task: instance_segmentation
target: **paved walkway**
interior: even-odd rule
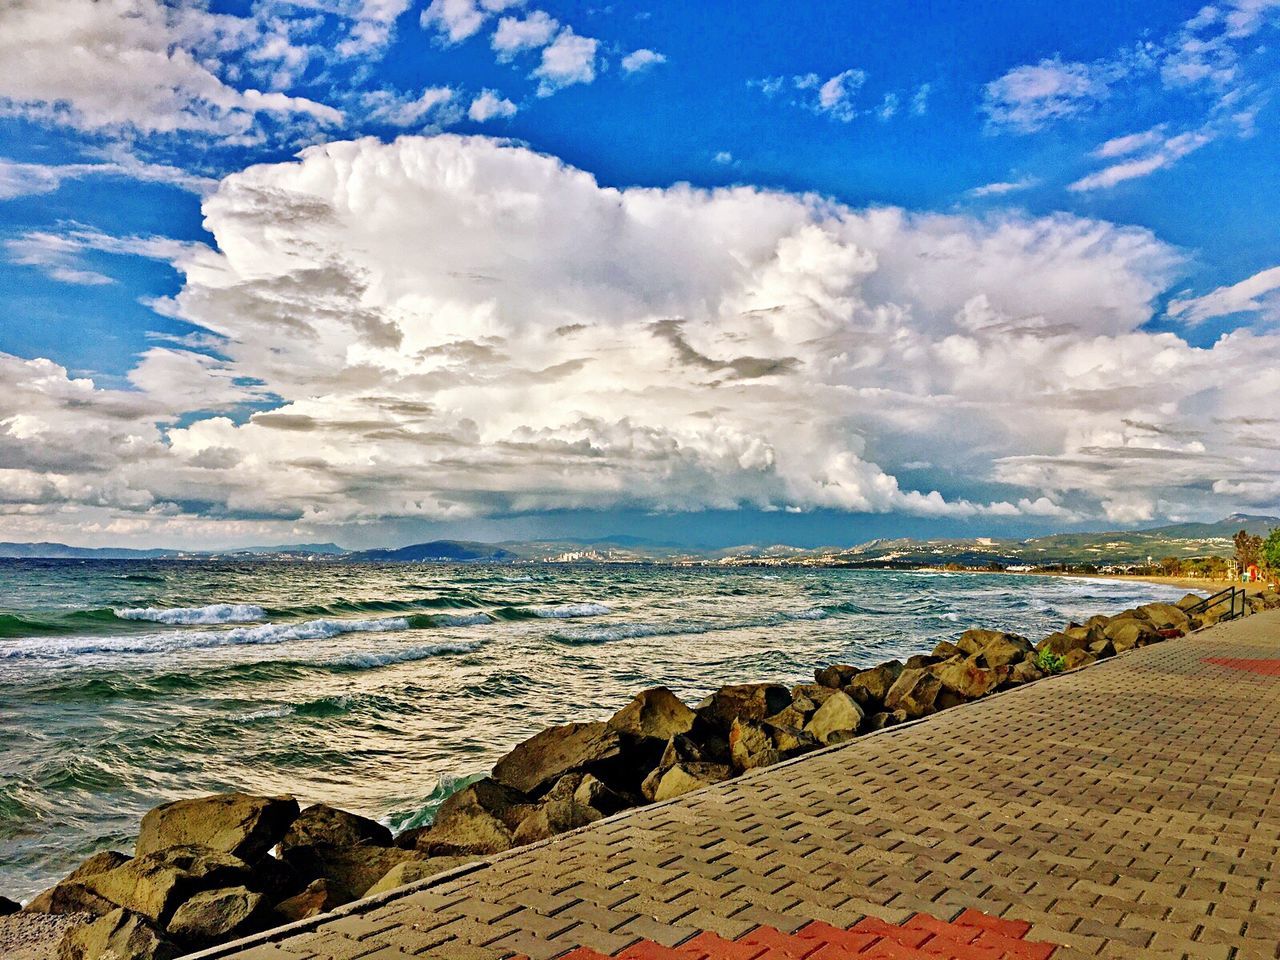
[[[252,960],[406,960],[411,957],[475,960],[520,956],[541,960],[575,950],[573,960],[622,955],[627,960],[727,958],[734,960],[837,960],[841,957],[1120,957],[1254,960],[1280,954],[1280,610],[1140,650],[661,804],[626,813],[542,844],[501,855],[476,868],[205,955]]]

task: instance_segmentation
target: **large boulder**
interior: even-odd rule
[[[734,766],[739,770],[746,770],[775,764],[782,759],[782,755],[774,746],[768,731],[763,724],[740,718],[734,718],[729,731],[729,747]]]
[[[897,710],[893,711],[882,711],[871,715],[867,721],[867,731],[878,731],[905,722],[909,718],[904,710]]]
[[[1033,651],[1033,647],[1027,639],[1019,635],[997,631],[983,631],[988,635],[976,655],[983,665],[989,668],[1011,667],[1027,658]]]
[[[928,670],[923,668],[905,668],[887,693],[884,703],[887,712],[903,711],[908,718],[917,718],[935,712],[937,698],[942,689],[941,681]]]
[[[589,723],[574,723],[548,728],[517,745],[493,767],[493,778],[502,784],[531,795],[537,795],[566,773],[573,771],[587,771],[595,773],[607,782],[610,778],[602,774],[618,764],[623,755],[622,736],[617,730],[602,722]]]
[[[1188,628],[1190,618],[1181,608],[1174,604],[1164,603],[1150,603],[1137,608],[1137,612],[1144,617],[1158,630],[1175,629],[1184,630]]]
[[[966,658],[958,656],[932,668],[932,672],[941,682],[944,688],[943,695],[950,694],[947,705],[980,698],[995,690],[1009,675],[1011,667],[988,668],[979,665],[979,656]]]
[[[91,924],[70,930],[58,945],[57,960],[172,960],[181,953],[177,946],[145,918],[124,909],[115,909]]]
[[[877,707],[883,704],[889,690],[901,674],[904,666],[899,660],[891,660],[871,668],[860,670],[847,684],[845,692],[855,700],[862,707]]]
[[[268,797],[237,793],[229,793],[171,802],[153,809],[143,817],[135,853],[140,857],[165,848],[180,846],[200,846],[251,861],[259,859],[280,841],[299,812],[298,802],[291,797]]]
[[[1118,617],[1112,619],[1104,629],[1104,637],[1111,642],[1114,650],[1118,653],[1156,642],[1160,639],[1158,632],[1145,620],[1134,617]]]
[[[787,687],[777,684],[762,683],[758,684],[729,685],[720,688],[701,702],[695,711],[701,720],[714,730],[727,732],[735,718],[747,720],[760,721],[781,711],[791,704],[792,696]]]
[[[1005,681],[1006,686],[1017,686],[1043,678],[1045,674],[1034,661],[1023,661],[1014,665]]]
[[[321,843],[340,845],[370,844],[377,846],[391,846],[392,834],[388,828],[372,820],[323,804],[317,804],[303,810],[289,827],[281,842],[281,850]]]
[[[349,900],[358,899],[393,868],[403,862],[429,859],[421,850],[411,850],[398,847],[381,847],[364,844],[343,846],[324,844],[315,844],[310,846],[293,848],[285,854],[287,861],[304,876],[326,880],[335,895]]]
[[[1065,631],[1060,631],[1049,635],[1036,644],[1035,650],[1039,653],[1047,652],[1063,658],[1069,652],[1075,650],[1087,650],[1090,640],[1088,634],[1075,636]]]
[[[199,891],[252,883],[251,869],[244,861],[232,855],[201,847],[186,846],[165,849],[132,859],[111,870],[85,877],[81,882],[93,893],[160,926],[164,926],[178,905]]]
[[[1201,595],[1194,593],[1188,593],[1174,604],[1185,612],[1199,605],[1206,598]]]
[[[1064,657],[1064,669],[1069,670],[1073,670],[1090,664],[1097,661],[1098,656],[1088,650],[1075,649],[1068,652]]]
[[[88,858],[59,883],[35,896],[23,909],[27,912],[63,915],[85,913],[98,917],[111,913],[117,905],[88,889],[83,882],[85,878],[109,871],[128,861],[130,857],[115,851],[103,851]]]
[[[806,732],[824,744],[838,743],[856,734],[865,721],[865,712],[852,697],[844,693],[838,693],[826,700],[813,716],[805,728]]]
[[[176,941],[193,946],[210,945],[239,937],[267,925],[267,905],[263,896],[242,886],[198,892],[181,904],[174,913],[166,928],[167,933]]]
[[[696,717],[693,711],[667,688],[661,686],[641,692],[606,723],[610,728],[621,733],[637,737],[661,739],[665,741],[676,735],[687,734],[692,728]]]
[[[834,688],[824,685],[815,683],[797,685],[791,688],[792,706],[798,701],[805,701],[812,704],[814,709],[821,705],[829,697],[838,691]]]
[[[679,763],[662,772],[653,789],[653,800],[658,801],[667,800],[733,777],[733,769],[725,765],[712,763]]]
[[[835,690],[839,690],[845,687],[860,670],[856,666],[845,664],[836,664],[815,669],[815,679],[818,685]]]
[[[517,846],[538,841],[583,826],[601,819],[602,814],[593,808],[579,802],[571,796],[549,796],[517,826],[512,839]]]

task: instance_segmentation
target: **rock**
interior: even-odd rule
[[[1027,655],[1033,652],[1032,646],[1028,640],[1018,635],[994,631],[989,631],[992,635],[978,651],[978,657],[989,668],[1011,667],[1026,659]]]
[[[1104,637],[1112,643],[1114,650],[1118,653],[1155,642],[1159,639],[1159,635],[1148,622],[1133,617],[1113,618],[1104,629]]]
[[[1180,608],[1174,604],[1162,603],[1151,603],[1137,608],[1137,612],[1150,622],[1157,630],[1172,629],[1186,629],[1189,622],[1189,616]]]
[[[1103,626],[1094,624],[1084,625],[1071,623],[1062,632],[1073,639],[1083,642],[1085,648],[1105,636]]]
[[[525,794],[491,778],[483,778],[450,795],[439,807],[432,826],[403,832],[395,841],[397,846],[434,856],[475,856],[501,852],[512,847],[514,829],[534,809],[534,805]],[[582,779],[578,774],[571,791]]]
[[[816,707],[821,705],[827,698],[838,691],[834,688],[817,683],[813,684],[801,684],[791,688],[792,698],[792,706],[796,705],[797,701],[806,700],[812,702]]]
[[[955,657],[932,668],[932,672],[941,682],[946,691],[954,695],[954,699],[960,702],[980,698],[995,690],[998,685],[1006,679],[1010,672],[1010,667],[986,668],[978,665],[976,657]]]
[[[583,826],[602,818],[600,812],[570,797],[547,798],[519,824],[513,835],[514,845],[522,845],[538,841]]]
[[[1089,641],[1086,636],[1073,636],[1063,631],[1054,633],[1046,637],[1036,644],[1035,650],[1040,653],[1047,651],[1057,656],[1064,656],[1072,650],[1083,650],[1087,649]]]
[[[763,725],[740,717],[734,717],[729,733],[730,753],[735,767],[740,770],[747,770],[775,764],[781,760],[782,756],[776,749],[769,734]]]
[[[758,721],[781,711],[792,703],[792,695],[787,688],[778,684],[761,683],[756,684],[731,685],[722,687],[701,702],[696,709],[699,718],[715,731],[727,732],[735,718]]]
[[[86,926],[69,931],[58,946],[57,960],[172,960],[180,954],[179,949],[148,921],[137,914],[118,908]]]
[[[803,729],[811,717],[818,709],[818,705],[812,701],[803,699],[793,700],[792,705],[765,719],[770,725]],[[833,695],[839,691],[830,690]]]
[[[836,743],[836,734],[855,734],[864,722],[865,714],[863,710],[851,697],[844,693],[839,693],[827,699],[803,730],[824,744]]]
[[[847,685],[858,672],[858,668],[854,666],[845,664],[836,664],[821,668],[815,670],[815,679],[818,685],[837,691]]]
[[[394,867],[406,861],[422,861],[428,859],[423,848],[408,850],[398,847],[380,847],[364,844],[338,846],[320,843],[304,847],[295,847],[285,853],[287,862],[305,876],[326,880],[330,889],[335,895],[349,900],[360,899],[369,888],[387,874]]]
[[[1265,605],[1266,609],[1280,608],[1280,593],[1268,590],[1261,593],[1260,595]]]
[[[378,846],[391,846],[392,835],[389,829],[373,820],[322,804],[316,804],[303,810],[288,828],[281,842],[281,851],[296,847],[324,843],[335,845],[351,845],[365,843]]]
[[[512,829],[526,816],[532,804],[527,795],[487,776],[455,792],[443,801],[436,812],[434,823],[440,825],[482,812],[494,817]]]
[[[288,828],[299,813],[298,801],[290,797],[267,797],[238,793],[228,793],[168,803],[149,811],[142,819],[135,855],[141,857],[158,850],[178,846],[200,846],[251,861],[261,858],[283,838]]]
[[[662,773],[654,791],[654,801],[661,801],[673,798],[703,787],[709,786],[732,777],[733,769],[725,765],[710,763],[680,763]]]
[[[1064,655],[1064,670],[1071,670],[1088,665],[1094,662],[1098,659],[1096,655],[1087,650],[1073,649]]]
[[[0,916],[7,916],[19,912],[22,906],[17,902],[6,897],[0,896]]]
[[[179,942],[195,945],[211,944],[237,938],[264,925],[266,906],[263,896],[242,886],[197,892],[178,907],[166,928],[169,935]]]
[[[931,655],[945,660],[957,655],[963,655],[961,649],[955,644],[948,641],[941,641],[934,648]]]
[[[766,722],[765,726],[769,732],[774,746],[784,759],[817,749],[821,744],[813,735],[800,728],[789,725]]]
[[[206,848],[185,846],[165,849],[126,861],[114,869],[86,877],[81,882],[92,892],[163,927],[178,905],[199,891],[240,885],[252,881],[249,865],[235,856]]]
[[[364,892],[364,897],[370,897],[409,885],[463,865],[473,860],[466,858],[440,857],[422,861],[406,861],[394,867],[385,875]]]
[[[909,718],[905,710],[895,710],[875,713],[868,718],[867,729],[871,731],[877,731],[907,721]]]
[[[933,665],[942,661],[943,658],[927,655],[913,655],[907,659],[904,665],[904,669],[923,669]]]
[[[656,687],[642,692],[608,721],[608,727],[619,732],[639,737],[667,740],[678,735],[690,733],[696,715],[666,687]]]
[[[607,816],[637,804],[636,798],[618,793],[591,774],[584,774],[572,793],[574,800]]]
[[[973,656],[979,654],[989,644],[1007,635],[1000,631],[977,628],[972,628],[964,632],[956,642],[956,646],[961,653],[966,656]]]
[[[533,796],[552,784],[564,774],[573,771],[590,771],[608,783],[609,777],[600,775],[623,757],[621,735],[604,722],[574,723],[549,728],[520,743],[493,767],[493,778],[498,782]]]
[[[1189,593],[1175,603],[1176,606],[1185,612],[1191,608],[1199,605],[1206,598],[1198,594],[1193,593]]]
[[[1009,686],[1015,686],[1041,679],[1045,675],[1033,661],[1023,661],[1013,666],[1010,673],[1005,682]]]
[[[290,923],[327,912],[350,901],[350,897],[345,891],[339,892],[328,880],[319,879],[312,882],[301,892],[276,904],[274,911],[282,923]]]
[[[1112,642],[1104,636],[1102,639],[1089,645],[1089,652],[1093,654],[1097,659],[1106,659],[1115,656],[1116,651]]]
[[[847,686],[845,692],[864,708],[883,703],[888,692],[903,670],[903,664],[895,659],[871,668],[860,670]]]
[[[934,712],[936,708],[935,704],[942,687],[941,681],[926,669],[920,668],[905,668],[889,690],[885,698],[887,712],[901,710],[910,718],[917,718]]]
[[[91,891],[81,882],[84,878],[112,870],[131,859],[124,854],[114,851],[103,851],[91,856],[59,883],[37,895],[23,908],[25,912],[63,915],[79,913],[87,913],[99,918],[117,908],[116,904]]]

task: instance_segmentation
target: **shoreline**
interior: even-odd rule
[[[1026,572],[1020,575],[1033,576],[1049,576],[1073,579],[1138,582],[1182,588],[1191,591],[1204,591],[1211,595],[1233,586],[1244,589],[1249,596],[1271,592],[1271,584],[1267,582],[1246,582],[1233,580],[1138,574],[1091,574],[1068,572],[1043,571],[1034,573]]]
[[[55,954],[83,960],[166,960],[284,924],[320,916],[334,909],[509,850],[549,839],[619,813],[653,804],[854,739],[1214,624],[1221,612],[1194,613],[1199,595],[1189,594],[1176,603],[1157,602],[1067,625],[1034,643],[1016,634],[973,628],[925,653],[867,668],[835,663],[815,668],[813,684],[750,683],[722,686],[691,708],[663,686],[640,691],[608,720],[551,726],[518,744],[495,764],[490,774],[465,786],[442,802],[432,824],[393,835],[383,824],[321,803],[302,809],[294,798],[221,794],[176,801],[153,809],[144,817],[134,855],[101,851],[0,925],[0,951],[31,947],[22,960],[52,960]],[[1251,599],[1247,613],[1280,606],[1280,593]],[[1119,577],[1176,586],[1180,578]],[[66,919],[70,914],[92,914],[93,923]],[[54,931],[72,927],[56,944]]]

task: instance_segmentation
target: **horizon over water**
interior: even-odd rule
[[[925,651],[973,626],[1007,629],[1036,639],[1067,622],[1186,592],[1178,588],[1135,582],[940,572],[818,569],[680,569],[658,566],[604,566],[0,560],[0,895],[28,898],[98,849],[130,849],[141,814],[163,801],[225,790],[294,794],[304,803],[321,801],[379,819],[398,830],[425,822],[458,780],[483,773],[510,747],[548,725],[607,717],[643,688],[663,684],[691,704],[726,682],[812,680],[813,668],[838,661],[866,665]]]

